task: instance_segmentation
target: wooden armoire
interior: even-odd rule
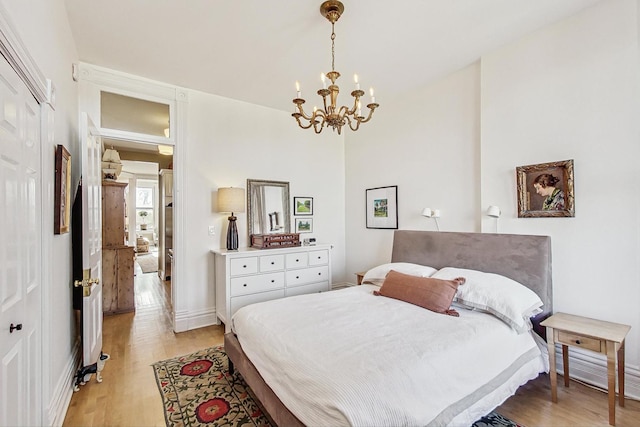
[[[102,186],[102,270],[103,292],[103,313],[108,314],[127,312],[135,310],[134,283],[134,247],[125,245],[125,219],[126,211],[125,190],[128,184],[112,181],[103,181]]]

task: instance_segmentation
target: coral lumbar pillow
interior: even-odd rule
[[[459,286],[465,283],[466,278],[458,277],[451,280],[438,279],[408,275],[391,270],[386,276],[384,281],[379,291],[373,291],[374,295],[384,296],[404,301],[430,310],[439,313],[458,316],[457,312],[450,308],[451,304]]]

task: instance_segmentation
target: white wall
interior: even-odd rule
[[[305,196],[314,197],[314,232],[300,237],[316,237],[319,243],[330,243],[334,245],[332,253],[334,282],[344,280],[345,234],[344,204],[345,170],[343,137],[326,130],[320,135],[299,128],[289,113],[258,106],[196,91],[190,91],[188,103],[187,147],[186,161],[188,169],[185,186],[187,210],[186,231],[186,282],[184,286],[188,287],[188,297],[178,309],[206,315],[215,306],[213,257],[209,250],[226,247],[227,215],[216,211],[217,188],[222,187],[246,187],[247,178],[290,182],[290,197]],[[248,245],[246,213],[236,213],[240,247]],[[216,236],[208,236],[209,225],[215,226]]]
[[[421,216],[423,208],[441,209],[440,227],[441,231],[479,231],[479,107],[479,64],[473,64],[429,86],[401,98],[390,100],[378,99],[381,105],[370,122],[355,133],[348,131],[346,138],[346,177],[347,271],[353,283],[355,273],[390,260],[393,230],[367,229],[365,219],[365,189],[398,184],[399,229],[436,230],[435,221]]]
[[[626,346],[628,365],[637,369],[640,362],[640,217],[640,121],[637,116],[640,111],[637,0],[617,0],[598,4],[580,14],[537,32],[482,58],[482,205],[496,204],[502,207],[501,232],[550,235],[552,239],[555,310],[633,325]],[[514,168],[519,166],[574,158],[576,218],[517,218],[516,191]]]
[[[43,283],[44,306],[43,313],[48,316],[42,320],[45,327],[43,331],[44,345],[43,352],[45,367],[43,371],[43,400],[45,407],[45,420],[51,423],[64,403],[59,401],[62,392],[68,392],[65,374],[72,368],[76,329],[71,300],[71,233],[53,236],[53,202],[54,152],[56,144],[63,144],[72,154],[72,188],[74,192],[79,178],[79,162],[77,136],[78,110],[77,88],[71,77],[71,63],[77,62],[78,56],[67,19],[66,11],[63,0],[37,0],[22,2],[2,0],[1,2],[26,48],[45,77],[53,81],[57,90],[55,110],[53,117],[54,144],[42,146],[42,155],[50,158],[51,162],[44,162],[45,167],[42,178],[48,190],[43,208],[45,237],[43,241],[44,253],[43,264],[50,270]]]

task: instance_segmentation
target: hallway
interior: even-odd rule
[[[213,326],[176,334],[172,330],[170,315],[170,282],[162,282],[156,273],[143,273],[136,264],[135,296],[136,302],[136,312],[104,316],[103,333],[103,351],[111,356],[102,372],[103,382],[97,384],[94,374],[89,382],[73,395],[63,426],[160,426],[165,425],[161,399],[156,384],[151,364],[157,361],[185,354],[214,345],[222,345],[224,326]]]

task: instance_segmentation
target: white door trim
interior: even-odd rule
[[[125,139],[137,142],[160,143],[174,146],[174,157],[173,210],[174,232],[173,242],[174,250],[174,268],[171,275],[172,285],[173,326],[175,333],[189,330],[189,323],[184,321],[188,311],[184,306],[188,291],[184,285],[185,281],[182,265],[184,265],[185,207],[187,203],[183,189],[186,175],[186,151],[183,147],[188,137],[186,133],[188,93],[186,89],[109,69],[80,62],[79,67],[80,101],[80,111],[86,112],[97,121],[97,125],[103,137],[111,136],[117,139]],[[106,90],[112,92],[158,102],[167,102],[170,106],[170,138],[149,138],[130,132],[107,130],[101,129],[100,116],[100,90]]]

